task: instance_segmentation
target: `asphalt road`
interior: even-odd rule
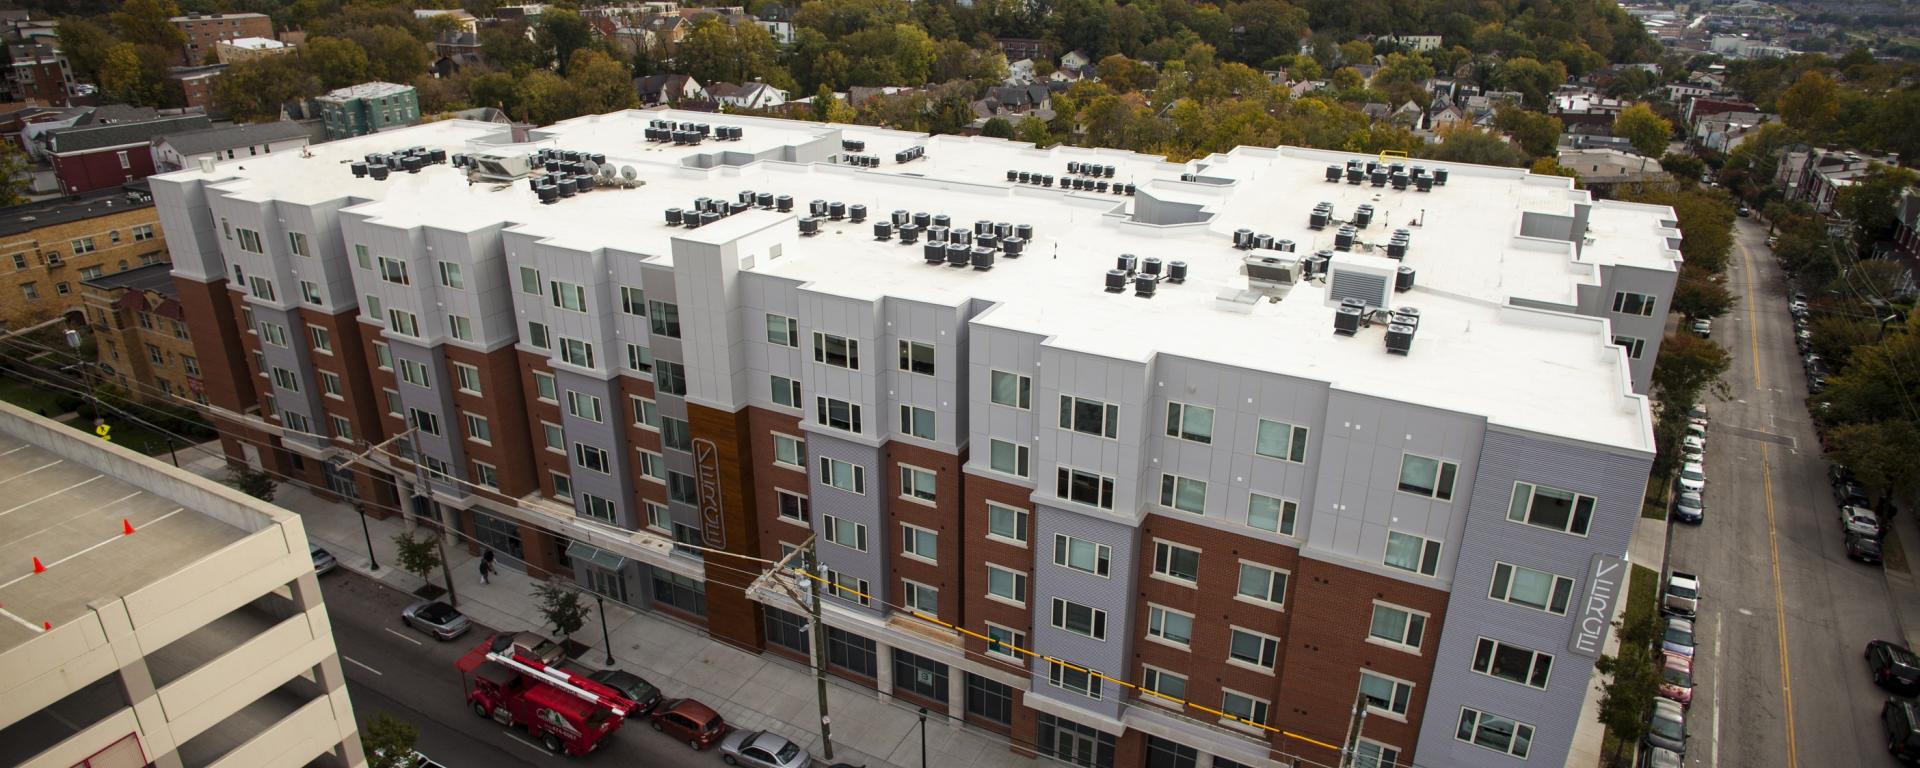
[[[1705,601],[1697,627],[1696,690],[1689,716],[1689,766],[1897,766],[1887,751],[1877,712],[1885,695],[1871,682],[1861,654],[1869,639],[1899,637],[1884,578],[1878,567],[1853,562],[1844,555],[1838,515],[1805,401],[1806,383],[1787,308],[1785,275],[1765,245],[1765,227],[1741,218],[1729,273],[1729,288],[1740,300],[1733,313],[1714,321],[1713,338],[1732,353],[1724,401],[1709,395],[1707,516],[1703,526],[1673,525],[1670,540],[1670,566],[1702,575]]]
[[[421,732],[416,749],[450,768],[509,768],[543,766],[660,766],[664,768],[719,768],[722,764],[716,750],[697,753],[646,726],[644,718],[627,722],[606,745],[583,759],[553,755],[527,737],[524,730],[507,728],[477,717],[467,707],[456,660],[493,630],[478,625],[465,637],[443,643],[399,623],[399,612],[414,598],[340,567],[320,579],[355,713],[363,728],[372,714],[381,710],[413,724]]]

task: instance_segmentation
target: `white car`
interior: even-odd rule
[[[1840,509],[1844,532],[1857,533],[1877,539],[1881,534],[1881,528],[1878,516],[1871,510],[1858,506],[1848,505]]]
[[[1683,467],[1680,474],[1679,484],[1683,491],[1702,492],[1704,488],[1706,480],[1703,465],[1698,462],[1688,462]]]
[[[1700,455],[1704,454],[1705,446],[1705,440],[1699,436],[1689,435],[1683,439],[1683,451],[1689,455]]]
[[[1711,337],[1711,322],[1707,319],[1694,320],[1691,326],[1691,330],[1695,333],[1703,337]]]

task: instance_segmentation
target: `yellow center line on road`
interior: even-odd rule
[[[1787,768],[1798,768],[1788,642],[1771,474],[1770,451],[1762,442],[1763,499],[1768,528],[1772,582],[1776,615],[1776,627],[1780,656],[1781,686],[1783,697],[1787,746]],[[1755,393],[1762,391],[1758,345],[1758,319],[1761,311],[1755,301],[1754,286],[1758,281],[1750,250],[1736,238],[1736,245],[1742,254],[1742,265],[1747,273],[1745,283],[1748,308],[1750,353]]]

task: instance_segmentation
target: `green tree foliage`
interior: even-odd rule
[[[1915,183],[1917,176],[1912,170],[1875,164],[1867,173],[1840,190],[1834,204],[1835,212],[1852,220],[1856,228],[1856,241],[1862,253],[1870,253],[1874,244],[1892,238],[1898,225],[1897,206],[1902,191]]]
[[[1668,152],[1660,156],[1659,161],[1662,170],[1670,174],[1679,180],[1687,182],[1696,182],[1704,177],[1707,170],[1706,163],[1694,155]]]
[[[705,16],[696,21],[676,50],[676,68],[704,84],[723,82],[746,83],[758,78],[768,78],[768,82],[774,82],[777,51],[766,31],[757,25],[729,25],[712,16]]]
[[[237,122],[272,122],[280,119],[282,105],[297,98],[314,96],[321,92],[320,79],[307,71],[294,56],[271,56],[236,62],[228,67],[224,75],[214,81],[213,100]]]
[[[528,73],[514,83],[511,101],[513,108],[512,112],[518,119],[535,124],[544,125],[582,114],[580,94],[566,78],[549,70],[539,69]]]
[[[590,612],[578,588],[557,578],[550,578],[535,585],[532,595],[547,626],[552,627],[556,635],[563,640],[568,639],[585,625]]]
[[[126,0],[110,18],[119,39],[124,42],[136,45],[151,45],[178,52],[186,43],[184,32],[170,22],[171,18],[182,14],[178,5],[171,0]]]
[[[272,501],[277,489],[277,484],[269,473],[243,465],[230,467],[227,478],[227,483],[238,490],[263,501]]]
[[[76,17],[66,17],[59,22],[58,33],[59,48],[66,57],[78,80],[97,84],[109,51],[118,42],[107,29],[84,18]]]
[[[384,711],[377,711],[369,718],[361,736],[362,745],[370,768],[413,768],[412,754],[418,739],[418,730],[411,724],[396,718]]]
[[[1831,127],[1839,111],[1839,88],[1831,78],[1820,70],[1809,70],[1801,75],[1779,98],[1777,106],[1783,120],[1788,126],[1810,134],[1822,134]]]
[[[150,105],[158,102],[158,85],[147,78],[135,46],[128,43],[117,43],[106,52],[99,74],[99,83],[103,96],[111,100],[138,105]]]
[[[491,65],[503,70],[523,72],[536,67],[545,66],[549,59],[544,49],[536,42],[528,37],[526,24],[515,21],[483,28],[478,35],[483,58]]]
[[[1718,317],[1731,310],[1737,301],[1718,277],[1697,266],[1685,263],[1680,270],[1671,304],[1671,310],[1689,319],[1701,319]]]
[[[1443,161],[1513,167],[1527,167],[1531,160],[1521,148],[1507,142],[1497,135],[1469,126],[1458,126],[1446,132],[1439,143],[1422,146],[1416,155],[1424,158]]]
[[[394,535],[392,539],[396,546],[396,557],[402,569],[431,584],[433,572],[442,565],[438,552],[438,543],[431,534],[424,536],[416,536],[412,530],[406,530]]]
[[[1524,104],[1531,109],[1545,110],[1547,99],[1567,78],[1566,66],[1558,61],[1545,63],[1530,57],[1515,57],[1502,62],[1493,70],[1492,83],[1500,89],[1517,91],[1522,94]]]
[[[1038,147],[1045,147],[1054,143],[1045,121],[1033,116],[1027,116],[1016,126],[1015,137],[1019,141],[1031,143]]]
[[[27,202],[26,194],[31,186],[30,165],[29,160],[16,144],[9,142],[0,142],[0,207],[10,207]]]
[[[1151,89],[1157,83],[1159,75],[1152,67],[1117,53],[1101,59],[1097,66],[1101,82],[1118,92],[1126,92]]]
[[[540,48],[563,67],[571,63],[574,52],[592,46],[596,36],[587,21],[576,11],[562,7],[551,7],[541,14],[536,25],[536,38]]]
[[[366,50],[350,39],[326,37],[310,38],[299,52],[300,59],[306,70],[319,79],[322,88],[330,90],[369,81],[372,69]]]
[[[1515,142],[1529,155],[1535,158],[1557,157],[1558,140],[1563,128],[1562,122],[1558,118],[1504,104],[1496,112],[1495,127],[1510,134]]]
[[[1351,40],[1338,46],[1338,60],[1344,65],[1363,65],[1372,64],[1374,52],[1372,46],[1367,42],[1356,40]]]
[[[1011,139],[1015,137],[1014,125],[1004,117],[996,116],[987,120],[981,128],[980,135],[995,138]]]
[[[1725,348],[1704,338],[1686,332],[1678,332],[1664,338],[1652,377],[1653,391],[1663,405],[1664,410],[1683,414],[1700,401],[1701,395],[1718,380],[1730,364],[1730,358]]]
[[[577,50],[567,68],[567,80],[577,93],[581,114],[602,113],[639,107],[638,95],[633,85],[632,74],[623,63],[598,50]]]
[[[1308,32],[1308,13],[1304,10],[1279,0],[1249,0],[1226,6],[1227,14],[1233,25],[1232,54],[1234,59],[1241,62],[1260,63],[1276,57],[1295,53],[1300,39]]]
[[[360,28],[349,31],[345,36],[364,50],[369,62],[369,74],[376,79],[388,82],[407,83],[426,72],[429,62],[427,48],[419,39],[400,28],[384,26]]]
[[[1578,170],[1559,164],[1556,157],[1540,157],[1535,160],[1530,167],[1530,172],[1537,175],[1560,176],[1574,179],[1574,188],[1583,188],[1582,183],[1578,180]]]
[[[1626,201],[1673,207],[1683,236],[1681,249],[1685,262],[1715,274],[1724,270],[1733,245],[1732,227],[1735,217],[1733,202],[1725,193],[1717,190],[1656,185],[1633,185],[1616,191],[1616,197]]]
[[[1672,124],[1655,113],[1648,104],[1641,102],[1623,110],[1616,116],[1612,129],[1614,135],[1628,140],[1640,154],[1650,157],[1658,157],[1664,154],[1668,143],[1672,136]]]
[[[1622,637],[1616,653],[1596,659],[1596,669],[1607,677],[1597,709],[1598,721],[1606,726],[1608,735],[1617,740],[1614,754],[1609,757],[1609,766],[1618,764],[1621,751],[1639,742],[1646,734],[1648,727],[1647,715],[1657,698],[1660,675],[1659,661],[1651,649],[1651,642],[1628,642],[1624,625],[1621,629]]]

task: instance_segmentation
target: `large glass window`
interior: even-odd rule
[[[1029,477],[1029,449],[1026,445],[995,439],[989,439],[989,467],[994,471],[1019,477]]]
[[[1160,505],[1194,514],[1204,514],[1207,486],[1205,481],[1188,477],[1170,474],[1161,474]]]
[[[933,345],[923,342],[899,340],[899,369],[907,372],[926,375],[935,375],[935,349]]]
[[[949,669],[947,665],[895,648],[891,654],[894,666],[893,682],[896,690],[902,690],[936,702],[947,703],[948,696]]]
[[[933,472],[913,467],[903,465],[900,467],[901,497],[930,502],[935,501],[937,492],[936,476]]]
[[[1114,768],[1115,737],[1090,727],[1044,713],[1037,715],[1037,743],[1041,754],[1081,768]]]
[[[1270,702],[1231,690],[1223,690],[1222,711],[1232,717],[1255,724],[1265,724],[1268,718]]]
[[[1621,314],[1652,317],[1656,309],[1657,301],[1655,296],[1639,293],[1622,291],[1615,294],[1613,302],[1613,312]]]
[[[814,359],[818,362],[833,366],[857,370],[859,366],[858,340],[817,331],[813,333]]]
[[[862,432],[861,405],[823,396],[816,396],[816,421],[822,425],[858,434]]]
[[[989,536],[995,537],[1025,545],[1028,540],[1028,513],[1023,510],[987,502]]]
[[[858,494],[864,494],[864,467],[828,457],[819,457],[819,469],[820,481],[824,484],[842,490]]]
[[[1491,598],[1561,615],[1565,614],[1572,594],[1574,583],[1572,579],[1537,570],[1496,562],[1490,594]]]
[[[799,615],[768,606],[762,605],[764,631],[769,642],[802,654],[811,654],[811,639],[807,620]]]
[[[1052,601],[1052,625],[1060,629],[1100,640],[1105,640],[1106,624],[1106,612],[1056,597]]]
[[[827,631],[828,659],[829,663],[859,675],[870,678],[877,678],[877,655],[876,644],[870,639],[833,627],[828,627]]]
[[[799,347],[799,340],[797,319],[768,312],[766,316],[766,339],[769,343],[789,347]]]
[[[1456,739],[1521,758],[1527,757],[1534,731],[1532,726],[1506,718],[1469,708],[1462,708],[1456,732]]]
[[[1279,643],[1277,638],[1235,627],[1230,632],[1229,659],[1264,669],[1271,669],[1276,662]]]
[[[1397,606],[1376,602],[1373,607],[1369,630],[1369,637],[1394,645],[1412,649],[1417,651],[1423,639],[1427,615]]]
[[[1197,584],[1201,551],[1164,541],[1157,541],[1154,545],[1154,560],[1153,573],[1158,576],[1182,582],[1191,585]]]
[[[704,617],[706,613],[706,597],[703,583],[698,580],[657,568],[652,570],[653,599],[656,603],[671,606],[695,615]]]
[[[1166,435],[1173,437],[1210,445],[1213,431],[1214,413],[1212,408],[1175,402],[1169,402],[1166,424]]]
[[[990,401],[996,404],[1023,409],[1031,408],[1031,378],[1017,374],[996,370],[991,372],[990,391]]]
[[[902,553],[931,562],[938,562],[938,533],[932,530],[902,523]]]
[[[1108,546],[1068,536],[1064,534],[1056,534],[1054,541],[1054,564],[1100,576],[1108,576],[1110,567],[1110,550]]]
[[[1385,565],[1407,571],[1429,576],[1436,575],[1441,548],[1441,542],[1426,539],[1412,534],[1390,530],[1384,560]]]
[[[1117,437],[1118,406],[1090,399],[1061,395],[1060,402],[1059,427],[1087,434],[1109,438]]]
[[[1289,536],[1294,535],[1298,506],[1296,502],[1258,493],[1249,493],[1248,526]]]
[[[929,409],[906,405],[900,405],[900,431],[911,436],[927,440],[936,440],[936,421],[935,412]]]
[[[1596,502],[1593,497],[1523,482],[1517,482],[1510,503],[1508,520],[1583,536],[1587,534]]]
[[[1027,575],[1021,572],[990,564],[986,565],[988,587],[987,591],[988,595],[1019,604],[1024,605],[1026,600],[1027,586]]]
[[[1404,454],[1398,487],[1402,491],[1441,500],[1450,500],[1453,495],[1453,489],[1458,467],[1453,463],[1411,454]]]
[[[1198,764],[1198,752],[1194,748],[1155,736],[1148,735],[1146,745],[1147,756],[1146,761],[1147,768],[1196,768]]]
[[[1475,671],[1497,678],[1541,689],[1546,689],[1553,659],[1551,655],[1482,637],[1478,640],[1472,667]]]
[[[1060,466],[1057,470],[1056,487],[1056,494],[1059,498],[1104,509],[1113,509],[1114,481],[1110,478],[1080,470]]]
[[[1293,462],[1305,462],[1308,434],[1308,428],[1275,421],[1260,419],[1256,444],[1256,454],[1263,456]]]
[[[866,525],[831,515],[824,516],[826,531],[826,538],[830,542],[861,551],[866,551],[868,543]]]
[[[1360,691],[1365,697],[1368,706],[1372,709],[1396,715],[1403,716],[1407,713],[1412,693],[1411,684],[1363,670],[1360,673]]]
[[[1237,596],[1275,605],[1283,605],[1288,581],[1288,572],[1244,561],[1239,566]]]
[[[1149,605],[1148,636],[1183,646],[1190,646],[1193,630],[1193,617],[1189,614],[1155,605]]]
[[[1086,669],[1055,661],[1049,661],[1049,682],[1054,686],[1095,699],[1100,699],[1102,695],[1103,680]]]
[[[967,672],[966,677],[966,711],[970,714],[1001,725],[1011,725],[1013,710],[1013,688],[988,678]]]
[[[650,328],[653,334],[669,338],[681,338],[681,332],[680,321],[676,304],[652,300],[648,300]]]

